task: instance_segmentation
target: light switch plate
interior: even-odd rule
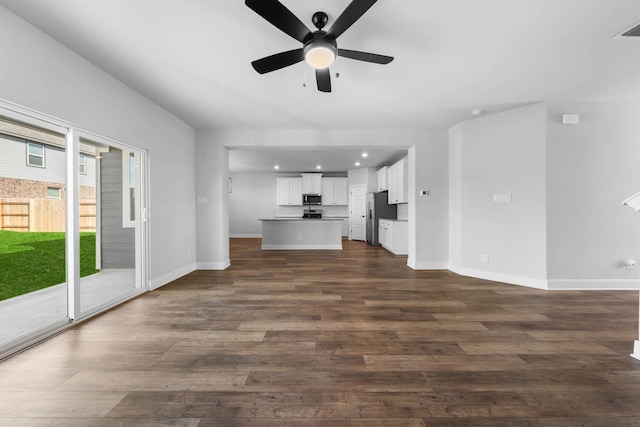
[[[493,198],[493,202],[496,203],[511,203],[512,201],[512,194],[508,193],[506,194],[494,194]]]

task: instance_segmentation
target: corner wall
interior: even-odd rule
[[[450,131],[450,174],[451,206],[450,219],[450,270],[464,275],[509,283],[541,288],[546,287],[546,180],[545,171],[546,127],[546,103],[540,103],[460,123]],[[494,195],[508,194],[512,198],[510,203],[495,203]]]
[[[549,102],[548,115],[547,166],[548,277],[550,289],[639,289],[639,269],[627,270],[625,260],[640,258],[640,215],[620,203],[640,190],[640,104],[624,103],[583,103]],[[580,115],[580,123],[576,125],[562,125],[561,121],[563,113],[576,113]]]
[[[0,81],[0,98],[19,105],[78,125],[92,131],[137,147],[148,150],[150,167],[150,221],[149,226],[150,246],[149,272],[151,288],[158,287],[195,269],[195,173],[195,132],[191,127],[112,77],[6,9],[0,6],[0,63],[4,64]]]

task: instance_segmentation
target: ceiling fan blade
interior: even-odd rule
[[[252,66],[258,73],[263,74],[277,70],[295,64],[304,60],[304,55],[302,48],[283,52],[259,59],[252,62]]]
[[[377,0],[353,0],[336,20],[328,32],[326,36],[327,37],[334,40],[355,23]]]
[[[287,8],[277,0],[246,0],[245,4],[270,23],[285,33],[304,44],[305,40],[312,32]]]
[[[395,58],[388,56],[382,55],[364,52],[344,49],[338,49],[338,56],[352,59],[362,61],[380,64],[387,64],[391,62]]]
[[[322,92],[331,92],[331,84],[330,71],[328,67],[324,69],[316,69],[316,77],[318,90]]]

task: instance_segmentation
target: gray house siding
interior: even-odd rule
[[[65,180],[65,172],[66,154],[64,149],[50,145],[40,144],[44,146],[45,167],[27,166],[27,141],[22,139],[0,134],[0,176],[6,178],[52,182],[64,184]],[[96,159],[92,156],[86,155],[86,174],[81,174],[79,180],[80,186],[90,186],[95,187]]]
[[[100,209],[101,219],[101,251],[103,269],[116,268],[135,268],[135,228],[123,228],[123,188],[122,151],[111,147],[109,152],[102,153],[101,168],[100,167],[101,179],[100,195],[101,205]]]

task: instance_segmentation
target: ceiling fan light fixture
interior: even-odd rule
[[[316,41],[309,43],[304,50],[305,61],[314,69],[325,69],[332,65],[336,57],[336,49],[332,44],[317,40]]]

